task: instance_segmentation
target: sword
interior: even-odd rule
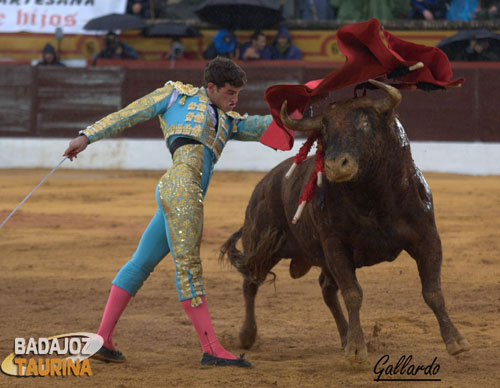
[[[55,172],[57,168],[59,168],[65,160],[74,155],[70,154],[70,155],[64,157],[54,169],[44,178],[42,180],[23,200],[19,203],[9,215],[0,225],[0,230],[14,214],[23,204],[38,188],[40,186],[47,180],[47,178]]]

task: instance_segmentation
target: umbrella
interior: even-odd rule
[[[207,0],[198,7],[195,12],[201,20],[230,30],[237,29],[251,29],[255,30],[272,27],[283,20],[280,4],[270,4],[270,1],[256,0],[235,0],[231,1],[223,0]]]
[[[444,39],[437,45],[447,55],[450,60],[463,61],[500,61],[500,35],[492,32],[486,29],[478,29],[474,30],[463,30],[454,35]]]
[[[147,27],[147,23],[141,18],[133,15],[127,14],[121,14],[114,13],[92,19],[87,22],[83,28],[85,30],[101,30],[106,31],[119,30],[123,30],[142,29]]]
[[[170,23],[164,23],[151,25],[146,28],[143,32],[144,36],[151,37],[169,37],[173,38],[190,37],[197,37],[202,35],[197,30],[184,24],[176,23],[168,22]]]

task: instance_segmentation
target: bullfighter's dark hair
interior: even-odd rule
[[[226,83],[227,83],[234,87],[241,87],[245,85],[247,81],[246,75],[241,67],[229,59],[218,56],[207,64],[204,73],[204,86],[207,87],[209,83],[214,83],[219,88],[224,87]]]

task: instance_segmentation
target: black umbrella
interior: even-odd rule
[[[197,30],[184,24],[176,23],[168,22],[170,23],[164,23],[151,25],[146,28],[143,32],[144,36],[151,37],[169,37],[173,38],[190,37],[197,37],[201,35]]]
[[[250,29],[254,30],[272,27],[283,20],[281,7],[279,3],[269,1],[257,0],[235,0],[231,1],[223,0],[207,0],[198,7],[195,12],[201,20],[230,30],[237,29]]]
[[[492,32],[486,29],[477,29],[475,30],[463,30],[454,35],[444,39],[438,43],[437,47],[444,51],[450,60],[461,61],[500,61],[500,35]]]
[[[111,14],[92,19],[87,22],[83,28],[83,29],[88,30],[101,30],[106,31],[119,30],[123,30],[142,29],[147,27],[147,23],[141,18],[133,15],[127,14],[120,14],[114,13]]]

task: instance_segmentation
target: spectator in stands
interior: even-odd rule
[[[451,0],[447,14],[445,19],[452,20],[471,20],[474,18],[476,10],[478,4],[478,0]]]
[[[128,0],[127,3],[126,13],[129,14],[135,15],[143,18],[148,19],[151,17],[150,5],[150,1],[148,0]]]
[[[500,16],[500,0],[481,0],[480,4],[480,8],[476,14],[476,19],[482,20],[491,19],[498,19]]]
[[[328,0],[302,0],[301,18],[307,20],[322,20],[335,19],[335,11],[330,5]]]
[[[41,58],[39,62],[38,62],[36,66],[66,66],[58,59],[56,51],[53,45],[49,43],[47,43],[44,47],[41,54]]]
[[[342,20],[346,20],[359,21],[365,19],[364,15],[365,1],[363,0],[330,0],[330,4],[336,11],[337,19]]]
[[[273,51],[272,59],[289,60],[298,60],[302,59],[302,55],[300,50],[296,46],[292,44],[291,36],[288,30],[285,26],[281,26],[278,30],[277,34],[274,40],[272,45]]]
[[[483,39],[473,39],[469,40],[469,43],[465,50],[458,51],[448,56],[450,60],[457,61],[500,61],[500,54],[498,49],[498,45],[490,44],[490,40],[487,38]]]
[[[203,53],[203,59],[213,59],[219,56],[229,58],[234,60],[238,57],[237,52],[238,45],[236,39],[232,33],[226,29],[220,29],[217,34],[213,39],[213,41],[207,48]]]
[[[110,31],[105,37],[104,42],[105,46],[104,49],[94,56],[94,64],[97,59],[138,59],[138,55],[136,51],[129,45],[124,42],[121,42],[119,38],[115,33]]]
[[[260,59],[265,60],[271,59],[273,52],[271,47],[267,43],[267,38],[261,31],[257,31],[252,34],[250,41],[243,44],[240,48],[240,59],[247,60],[256,60]]]
[[[409,10],[409,0],[330,0],[330,4],[335,10],[336,8],[337,19],[342,20],[347,20],[360,21],[369,19],[374,17],[383,20],[390,20],[402,18],[405,18]]]
[[[446,0],[411,0],[411,9],[408,16],[409,19],[421,19],[425,20],[444,19],[446,18],[447,7],[448,3]]]
[[[167,54],[167,58],[177,60],[183,58],[185,49],[185,47],[179,38],[173,38],[170,44],[169,52]]]

